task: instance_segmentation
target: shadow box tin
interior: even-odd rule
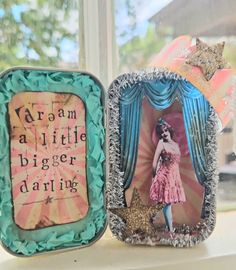
[[[91,74],[85,72],[31,68],[11,68],[1,74],[0,84],[0,228],[2,245],[13,255],[28,256],[49,252],[89,246],[99,239],[105,231],[108,219],[112,233],[119,239],[127,243],[150,245],[167,245],[179,247],[193,246],[207,238],[213,230],[215,223],[215,201],[217,177],[216,150],[216,134],[219,121],[214,110],[201,92],[183,77],[166,69],[152,69],[140,72],[121,75],[113,81],[106,94],[100,82]]]

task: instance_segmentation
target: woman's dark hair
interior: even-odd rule
[[[157,135],[159,138],[159,139],[163,139],[162,135],[163,133],[163,129],[165,126],[168,130],[170,134],[171,139],[173,139],[174,134],[174,130],[173,129],[166,121],[161,118],[160,118],[157,123],[156,127],[156,131]]]

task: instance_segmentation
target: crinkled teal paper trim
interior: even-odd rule
[[[102,93],[100,84],[88,74],[75,72],[22,69],[11,70],[0,78],[0,233],[0,237],[3,244],[13,253],[26,255],[28,256],[36,253],[69,247],[82,246],[90,243],[101,234],[105,226],[106,220],[106,215],[104,203],[104,183],[103,162],[105,158],[102,146],[104,142],[104,137],[102,97]],[[77,222],[64,225],[58,225],[37,230],[29,231],[23,230],[16,226],[13,219],[13,210],[11,192],[9,140],[9,136],[7,110],[7,106],[14,95],[20,92],[28,92],[30,91],[50,92],[61,93],[59,92],[77,94],[84,102],[86,109],[87,151],[87,174],[89,203],[90,207],[87,216],[83,219]]]

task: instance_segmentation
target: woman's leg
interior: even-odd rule
[[[172,213],[171,204],[168,204],[164,206],[163,211],[164,216],[165,220],[167,226],[169,231],[172,232],[173,232],[173,226],[172,217]]]

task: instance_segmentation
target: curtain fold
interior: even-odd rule
[[[186,81],[182,80],[166,79],[164,78],[160,80],[152,80],[135,84],[130,87],[128,87],[124,90],[120,99],[120,119],[121,149],[121,169],[124,173],[124,190],[128,189],[132,181],[134,174],[136,165],[139,141],[140,124],[142,109],[142,101],[145,96],[152,107],[157,110],[163,110],[172,105],[177,97],[182,106],[182,110],[189,150],[195,172],[199,183],[203,184],[206,178],[205,174],[206,168],[205,154],[206,128],[205,128],[209,113],[210,105],[201,92],[190,83]]]

